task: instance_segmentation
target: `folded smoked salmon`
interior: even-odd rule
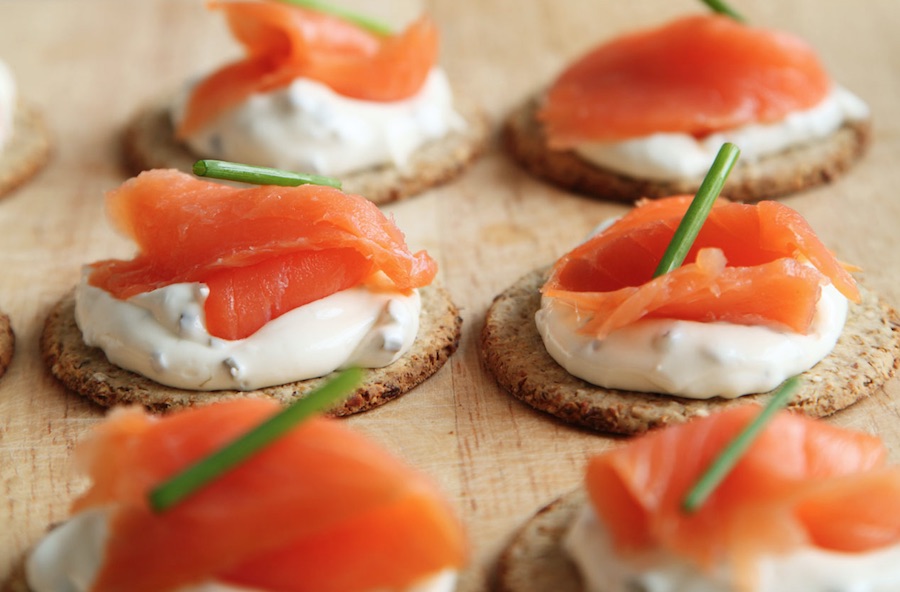
[[[869,113],[865,103],[832,81],[814,50],[803,41],[787,33],[744,24],[724,16],[712,14],[682,17],[664,25],[624,35],[597,46],[564,70],[547,90],[512,115],[505,131],[511,153],[541,177],[596,196],[625,200],[695,192],[721,144],[727,141],[742,147],[742,162],[736,168],[724,190],[733,199],[746,202],[781,195],[829,181],[860,155],[867,142]]]
[[[805,334],[809,330],[823,285],[833,283],[847,298],[859,302],[859,293],[853,278],[821,242],[799,213],[777,202],[766,201],[755,205],[732,203],[720,200],[715,204],[685,260],[685,265],[654,279],[653,274],[693,197],[679,195],[654,202],[645,201],[612,225],[559,259],[542,291],[544,295],[575,306],[581,319],[589,317],[578,330],[601,338],[644,317],[725,322],[750,325],[760,324]]]
[[[186,137],[228,110],[245,101],[253,94],[288,86],[294,79],[303,77],[322,82],[341,95],[363,100],[386,102],[402,100],[411,96],[421,88],[437,59],[438,35],[435,25],[426,17],[421,17],[400,34],[387,37],[376,35],[337,17],[281,2],[246,1],[242,2],[210,2],[208,6],[223,11],[233,35],[245,48],[246,57],[215,72],[198,84],[191,93],[184,117],[178,126],[177,135]]]
[[[711,590],[733,592],[864,589],[880,592],[894,590],[898,575],[896,558],[900,550],[900,515],[895,509],[900,499],[900,467],[886,464],[887,450],[879,438],[782,411],[770,422],[700,509],[691,514],[681,509],[685,496],[725,446],[737,436],[760,411],[757,406],[747,406],[655,432],[589,460],[585,478],[586,502],[580,491],[544,510],[517,537],[501,561],[504,581],[520,581],[502,588],[505,592],[604,592],[628,589],[652,589],[651,582],[670,582],[673,590]],[[523,572],[548,570],[557,578],[554,587],[523,586]],[[555,533],[551,541],[539,539],[538,531]],[[572,560],[584,583],[579,584]]]
[[[542,289],[542,306],[534,317],[548,353],[570,373],[598,386],[694,398],[733,397],[769,391],[791,376],[809,369],[830,353],[844,328],[849,300],[859,303],[860,294],[853,278],[825,247],[800,214],[779,202],[767,201],[752,204],[716,201],[680,267],[656,276],[656,270],[692,201],[692,196],[679,196],[644,202],[558,260]]]
[[[367,199],[327,187],[308,185],[292,188],[265,186],[240,189],[197,178],[172,170],[156,170],[143,173],[107,194],[107,211],[116,228],[134,240],[140,252],[134,259],[101,261],[92,265],[89,282],[121,299],[179,282],[205,282],[211,288],[204,308],[210,334],[227,340],[246,337],[283,312],[362,283],[378,288],[406,291],[430,284],[438,268],[426,252],[410,253],[399,229]]]
[[[813,49],[797,38],[784,33],[744,25],[724,16],[698,15],[679,19],[662,27],[617,38],[595,49],[566,69],[551,87],[538,115],[545,127],[549,144],[555,148],[570,148],[584,141],[614,141],[662,132],[680,132],[697,137],[754,123],[770,123],[784,119],[791,112],[809,109],[824,99],[830,90],[831,80]]]
[[[88,546],[95,563],[75,561],[72,578],[92,583],[91,592],[161,592],[188,589],[213,582],[254,590],[280,592],[368,592],[400,589],[435,578],[449,578],[464,563],[468,549],[460,526],[447,504],[430,481],[370,441],[334,421],[320,418],[308,420],[262,451],[170,509],[156,514],[148,507],[147,494],[156,485],[239,436],[281,409],[274,402],[244,400],[210,405],[157,419],[133,408],[115,411],[75,452],[79,464],[92,480],[91,487],[73,504],[74,519],[57,530],[76,527],[81,520],[100,520],[108,531],[100,540],[62,537],[54,557],[43,556],[40,544],[30,560],[29,578],[61,577],[56,586],[68,583],[66,571],[56,572],[75,548]]]

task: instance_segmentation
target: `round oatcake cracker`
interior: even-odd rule
[[[693,399],[597,387],[570,374],[546,352],[533,318],[540,305],[540,289],[546,279],[547,270],[536,270],[524,276],[511,287],[495,298],[487,314],[481,337],[482,358],[501,386],[514,396],[535,408],[553,415],[567,422],[601,431],[630,435],[665,426],[680,423],[730,407],[752,403],[764,404],[771,395],[767,393],[743,396],[735,399],[716,398],[708,400]],[[802,375],[805,380],[789,407],[814,417],[828,416],[879,390],[894,374],[900,362],[900,315],[870,291],[860,287],[862,301],[859,305],[851,303],[844,331],[831,354]]]
[[[499,556],[494,573],[494,591],[499,592],[582,592],[584,588],[576,567],[565,552],[561,543],[570,526],[587,500],[584,490],[580,488],[558,498],[537,512],[514,534]]]
[[[227,390],[213,391],[194,391],[165,386],[109,362],[102,350],[85,345],[74,319],[74,291],[62,298],[50,311],[41,338],[40,347],[43,358],[51,373],[69,389],[105,407],[122,404],[140,404],[152,411],[164,411],[235,398],[272,398],[284,404],[291,403],[328,380],[329,376],[248,391]],[[442,288],[433,285],[420,289],[422,304],[419,333],[411,349],[401,358],[385,368],[364,369],[363,382],[345,402],[327,413],[333,416],[345,416],[381,405],[409,391],[439,370],[458,346],[462,321],[456,307]]]
[[[41,115],[33,106],[19,101],[14,115],[13,134],[9,141],[0,151],[0,196],[6,195],[32,177],[48,162],[51,149],[50,135]]]
[[[447,182],[461,174],[485,148],[490,130],[488,119],[480,109],[470,102],[457,100],[457,111],[466,123],[465,130],[452,132],[443,138],[429,143],[414,152],[403,171],[390,164],[373,167],[357,172],[340,176],[343,191],[364,196],[371,201],[380,205],[406,198]],[[161,101],[140,111],[125,129],[123,137],[123,155],[126,168],[132,175],[148,169],[161,168],[175,168],[189,173],[195,161],[205,157],[192,152],[175,138],[167,101]]]
[[[684,181],[660,181],[635,178],[602,168],[583,159],[574,152],[567,150],[550,150],[543,129],[535,117],[541,100],[537,97],[529,100],[514,110],[506,121],[502,134],[503,143],[509,153],[534,175],[569,190],[604,199],[631,202],[644,197],[652,198],[696,193],[703,178]],[[755,161],[747,159],[739,160],[721,192],[734,201],[750,202],[787,195],[830,182],[849,168],[865,151],[870,141],[872,123],[867,120],[847,123],[825,139],[795,147]]]

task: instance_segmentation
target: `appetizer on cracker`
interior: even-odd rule
[[[722,142],[741,145],[744,157],[730,178],[725,192],[733,201],[753,201],[789,194],[830,181],[847,169],[863,152],[869,140],[869,111],[865,103],[833,80],[812,48],[794,35],[751,25],[720,14],[693,15],[605,42],[574,62],[546,89],[517,109],[506,122],[505,137],[509,152],[531,172],[561,186],[601,198],[626,201],[695,192]]]
[[[49,134],[37,109],[19,98],[13,75],[4,62],[0,61],[0,196],[5,195],[29,179],[45,165],[49,157],[51,144]]]
[[[478,109],[454,97],[444,71],[437,66],[438,32],[434,23],[425,15],[397,33],[368,19],[334,15],[323,2],[254,0],[237,2],[209,2],[210,8],[223,12],[234,37],[245,49],[245,57],[191,83],[170,102],[142,112],[125,133],[125,151],[133,172],[153,168],[187,168],[197,158],[213,158],[342,177],[348,189],[380,204],[411,195],[455,177],[480,151],[487,135],[487,125]]]
[[[496,298],[487,315],[482,337],[482,356],[502,387],[526,403],[570,422],[602,430],[628,434],[690,419],[722,408],[768,398],[766,393],[790,376],[803,372],[810,377],[792,406],[816,417],[830,414],[878,390],[895,372],[900,351],[897,312],[857,284],[848,271],[827,249],[799,213],[778,202],[732,203],[699,192],[697,197],[681,196],[645,201],[558,260],[550,270],[536,270]],[[696,235],[685,241],[683,228],[692,228]],[[694,206],[705,201],[701,216]],[[678,251],[682,260],[669,258]]]
[[[101,261],[87,266],[77,289],[58,304],[47,321],[42,341],[43,356],[54,374],[69,388],[103,405],[128,402],[160,409],[197,404],[235,396],[270,396],[288,403],[319,383],[319,378],[345,366],[369,367],[364,384],[339,412],[343,414],[366,409],[403,394],[438,370],[457,346],[461,320],[447,294],[433,283],[438,266],[426,252],[410,252],[399,228],[367,199],[325,185],[233,187],[171,170],[150,170],[132,179],[107,194],[107,209],[116,228],[134,240],[139,250],[134,259]]]
[[[453,591],[458,570],[466,560],[467,546],[462,529],[445,500],[430,481],[374,443],[334,420],[310,416],[309,402],[321,407],[348,385],[343,375],[299,404],[283,410],[273,401],[237,400],[186,410],[159,419],[135,407],[115,410],[75,451],[81,469],[91,480],[90,488],[74,502],[70,518],[50,531],[30,552],[20,579],[11,589],[50,592],[72,590],[149,592],[222,590],[372,592],[379,590]],[[325,393],[343,381],[338,392]]]
[[[635,590],[677,592],[773,592],[859,590],[886,592],[896,589],[900,551],[900,467],[886,465],[887,450],[879,438],[782,411],[766,422],[756,406],[748,406],[649,434],[588,461],[584,486],[544,508],[517,533],[501,556],[497,571],[501,592],[622,592]],[[746,448],[734,446],[755,429]],[[724,462],[729,468],[717,475]],[[698,491],[705,495],[694,502]]]

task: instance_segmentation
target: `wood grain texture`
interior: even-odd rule
[[[56,142],[52,163],[39,175],[0,203],[0,309],[11,315],[18,351],[0,385],[0,579],[51,522],[62,519],[72,498],[85,486],[69,465],[73,444],[103,416],[101,409],[65,392],[41,365],[37,342],[48,308],[73,286],[84,262],[130,255],[132,247],[110,229],[103,212],[103,193],[124,180],[118,152],[120,130],[141,105],[238,53],[218,16],[205,14],[202,0],[0,0],[0,56],[15,72],[22,96],[41,109]],[[625,211],[625,206],[577,197],[547,185],[522,172],[493,142],[486,155],[458,181],[388,208],[414,248],[426,248],[439,261],[441,281],[461,310],[464,322],[460,349],[436,376],[403,398],[346,421],[434,477],[462,516],[472,542],[472,565],[462,581],[465,592],[486,590],[486,575],[504,542],[533,511],[578,484],[585,457],[622,442],[558,423],[503,394],[481,364],[476,344],[490,300],[527,272],[551,262],[606,217]],[[900,184],[900,39],[900,13],[894,0],[869,0],[864,9],[843,0],[737,0],[733,2],[752,22],[793,31],[817,46],[834,77],[870,102],[874,123],[872,147],[863,160],[836,183],[786,200],[806,216],[823,239],[842,259],[862,266],[866,284],[896,307],[900,304],[900,201],[894,198]],[[702,8],[695,0],[649,0],[639,3],[604,0],[442,0],[345,1],[341,4],[365,8],[394,23],[406,22],[425,8],[442,28],[442,61],[458,91],[481,103],[494,123],[543,85],[571,59],[608,36]],[[879,394],[827,421],[880,434],[900,461],[900,383],[895,379]]]

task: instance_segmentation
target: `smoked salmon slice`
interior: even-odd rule
[[[557,260],[542,291],[545,296],[558,299],[575,307],[584,323],[579,330],[603,338],[613,331],[644,318],[666,318],[706,322],[719,321],[748,325],[763,325],[800,333],[808,332],[823,284],[831,283],[849,299],[859,301],[859,292],[851,275],[824,246],[800,214],[779,202],[764,201],[754,205],[717,201],[681,267],[653,279],[656,268],[693,197],[677,196],[653,201],[646,200],[608,228]]]
[[[764,554],[785,554],[804,545],[832,551],[865,552],[900,543],[900,522],[895,511],[900,500],[900,468],[885,466],[887,451],[878,438],[786,412],[776,416],[698,512],[689,515],[680,509],[683,498],[719,453],[759,412],[758,406],[744,406],[685,424],[650,433],[620,448],[590,459],[585,477],[590,503],[610,533],[618,551],[627,554],[658,548],[670,552],[705,570],[729,561],[744,584],[753,579],[754,561]],[[876,516],[883,518],[883,525],[872,529]]]
[[[352,98],[370,101],[396,101],[410,97],[421,88],[437,59],[438,33],[433,23],[426,16],[414,22],[404,31],[394,36],[378,36],[337,17],[274,1],[252,1],[224,2],[212,1],[209,6],[223,11],[233,35],[244,47],[246,55],[243,59],[225,66],[200,82],[193,90],[176,134],[180,138],[188,137],[230,109],[244,102],[254,93],[263,93],[287,86],[296,78],[307,78],[323,83],[339,94]]]
[[[79,464],[92,479],[92,486],[74,505],[75,512],[95,507],[111,508],[110,534],[103,562],[92,592],[158,592],[210,580],[256,589],[289,592],[365,592],[381,589],[402,589],[421,578],[461,566],[468,554],[464,534],[447,504],[427,479],[360,435],[331,420],[320,418],[309,420],[244,463],[162,514],[151,513],[146,497],[152,487],[255,426],[280,409],[277,403],[260,400],[236,400],[155,418],[135,408],[117,411],[75,452]]]
[[[587,54],[562,73],[549,90],[537,119],[543,122],[550,147],[557,149],[568,149],[585,142],[611,142],[663,132],[683,133],[701,137],[713,132],[740,127],[752,123],[768,123],[781,120],[792,111],[809,109],[824,99],[831,87],[830,78],[811,47],[789,34],[741,24],[725,16],[710,14],[683,18],[661,27],[631,34],[603,44]]]
[[[205,307],[208,332],[225,340],[247,337],[269,321],[294,308],[359,284],[405,292],[430,284],[438,269],[426,252],[410,253],[400,230],[373,204],[362,197],[321,186],[236,188],[196,178],[174,170],[146,171],[106,195],[107,211],[115,227],[136,242],[139,251],[135,259],[101,261],[90,266],[89,283],[123,299],[178,282],[203,282],[211,288]]]

